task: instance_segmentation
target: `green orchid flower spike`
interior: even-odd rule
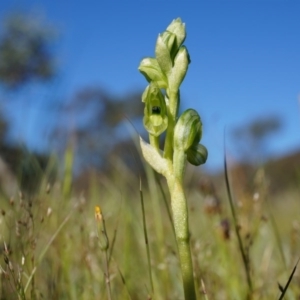
[[[178,248],[185,300],[196,300],[196,295],[193,274],[193,267],[189,240],[188,209],[183,184],[183,179],[186,163],[198,166],[206,162],[208,154],[207,150],[200,142],[202,135],[202,123],[199,114],[193,109],[186,110],[178,117],[180,98],[180,86],[185,78],[191,60],[187,49],[183,44],[186,37],[185,25],[180,18],[172,21],[165,31],[157,37],[155,49],[155,58],[148,57],[143,59],[138,68],[149,83],[142,96],[142,100],[145,104],[143,124],[149,134],[150,144],[140,138],[140,144],[144,158],[152,168],[166,178],[171,198],[172,217]],[[159,136],[166,131],[164,149],[159,148]]]

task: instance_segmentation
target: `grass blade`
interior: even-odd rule
[[[120,269],[118,265],[117,266],[117,267],[119,274],[121,278],[122,283],[124,286],[128,295],[129,299],[133,300],[132,299],[132,298],[128,289],[125,278]]]
[[[165,193],[163,189],[163,187],[160,180],[159,179],[156,172],[155,171],[155,175],[156,181],[158,185],[162,195],[166,209],[168,216],[168,218],[171,224],[174,235],[175,238],[175,231],[172,217],[170,209],[168,202],[168,200]]]
[[[143,223],[144,236],[146,248],[147,254],[148,267],[149,279],[152,293],[154,294],[154,289],[152,275],[151,261],[150,256],[150,252],[148,240],[147,230],[145,213],[143,196],[141,180],[140,178],[140,196],[142,209]]]
[[[286,292],[291,282],[297,267],[297,266],[299,262],[299,258],[296,264],[293,269],[292,273],[291,273],[287,282],[284,288],[282,290],[282,288],[280,285],[281,294],[279,298],[279,300],[282,300],[283,299]]]
[[[117,222],[114,232],[114,233],[111,244],[109,255],[109,260],[108,262],[110,263],[112,256],[115,244],[118,231],[120,215],[122,210],[123,204],[122,202],[120,208],[118,215]]]
[[[208,298],[205,286],[203,279],[201,279],[201,282],[202,292],[204,296],[204,298],[205,300],[209,300],[209,298]]]
[[[287,268],[287,266],[283,249],[282,244],[283,246],[283,244],[281,240],[277,224],[276,223],[273,215],[270,208],[269,204],[268,202],[269,210],[269,216],[271,221],[272,227],[275,237],[277,246],[278,246],[281,258],[285,268]]]
[[[38,266],[44,257],[47,251],[66,223],[67,223],[74,211],[75,210],[71,210],[69,214],[68,214],[60,225],[52,236],[49,241],[40,254],[38,258],[38,262],[37,263],[33,269],[29,277],[25,287],[24,290],[25,294],[27,290],[31,281],[33,280],[33,277],[36,271]]]
[[[245,270],[247,281],[249,292],[249,296],[251,295],[253,290],[252,285],[250,270],[249,261],[246,254],[242,241],[239,228],[238,221],[234,206],[233,199],[229,182],[228,170],[227,166],[226,153],[226,149],[224,149],[224,168],[225,176],[226,188],[228,196],[231,212],[233,220],[234,226],[238,241],[239,248],[242,258]]]

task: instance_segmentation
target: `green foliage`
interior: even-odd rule
[[[6,85],[11,88],[20,86],[33,79],[40,79],[44,80],[52,77],[54,73],[54,68],[53,55],[51,49],[51,40],[52,30],[48,25],[44,24],[38,20],[37,16],[28,15],[19,13],[16,13],[9,16],[6,20],[3,32],[0,38],[0,80]]]
[[[104,175],[100,177],[93,176],[89,178],[90,186],[84,193],[73,193],[78,183],[74,182],[72,193],[66,197],[61,182],[56,182],[47,188],[47,177],[42,177],[39,191],[31,202],[24,194],[9,200],[1,198],[1,241],[4,258],[1,263],[2,275],[0,283],[0,299],[108,299],[107,274],[105,252],[101,249],[97,235],[98,230],[94,215],[94,207],[100,204],[106,223],[106,230],[109,241],[108,257],[109,279],[111,290],[111,299],[147,299],[148,295],[152,294],[149,276],[140,200],[140,184],[137,176],[122,164],[115,161],[116,171],[108,177]],[[236,207],[240,233],[248,256],[253,288],[252,300],[279,299],[280,293],[277,283],[284,287],[288,281],[299,256],[300,237],[297,190],[281,190],[272,200],[272,206],[266,204],[268,195],[255,201],[246,194],[238,200],[244,204]],[[222,192],[222,186],[218,185],[216,190],[210,189],[205,193],[217,193],[220,200],[221,210],[207,210],[206,196],[204,192],[199,193],[198,175],[190,182],[186,182],[189,186],[189,205],[191,248],[193,257],[196,288],[198,300],[203,298],[205,289],[207,299],[246,299],[247,285],[237,240],[233,230],[226,194]],[[182,299],[182,292],[179,263],[176,258],[176,245],[171,222],[165,205],[163,193],[167,193],[167,186],[162,182],[158,182],[152,170],[146,167],[146,177],[142,182],[144,213],[147,222],[146,227],[153,283],[153,299]],[[294,299],[299,295],[298,270],[296,270],[285,296]],[[287,265],[282,260],[273,225],[269,217],[270,212],[279,226],[280,239]],[[263,181],[258,184],[257,189],[264,189]],[[234,190],[239,181],[234,181]],[[193,174],[187,170],[188,178]],[[158,188],[161,183],[162,191]]]

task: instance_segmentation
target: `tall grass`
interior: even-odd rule
[[[115,172],[107,176],[95,176],[89,179],[90,186],[86,190],[78,191],[74,181],[72,191],[68,180],[68,188],[59,181],[47,187],[46,178],[42,183],[38,192],[33,196],[22,194],[10,199],[1,197],[0,235],[2,251],[0,299],[164,299],[182,299],[183,293],[175,239],[169,213],[168,192],[164,181],[159,181],[151,169],[146,166],[141,190],[139,177],[122,163],[115,162]],[[252,195],[246,193],[240,194],[238,200],[234,197],[237,181],[230,182],[240,238],[248,260],[252,286],[251,299],[279,299],[288,282],[288,288],[285,292],[285,299],[298,299],[300,294],[299,273],[295,266],[300,254],[299,233],[300,229],[299,214],[299,195],[297,190],[289,190],[273,196],[267,192],[268,204],[263,196],[254,202]],[[191,229],[191,242],[198,299],[245,299],[250,292],[238,242],[224,184],[215,187],[215,192],[220,201],[221,209],[207,210],[205,193],[199,187],[199,174],[188,171],[188,199]],[[106,254],[100,248],[94,212],[95,205],[100,206],[105,218],[106,231],[109,239],[109,248]],[[147,236],[147,244],[145,244],[145,231]],[[107,286],[109,280],[110,292]]]

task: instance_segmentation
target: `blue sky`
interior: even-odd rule
[[[114,94],[119,95],[138,89],[144,89],[147,83],[137,70],[140,60],[146,56],[153,56],[157,35],[164,30],[173,19],[179,17],[186,23],[187,35],[185,43],[189,51],[192,62],[181,89],[182,103],[184,108],[196,108],[201,115],[204,125],[204,132],[202,142],[209,150],[208,168],[220,168],[223,163],[223,149],[224,127],[229,131],[259,117],[272,114],[278,115],[284,122],[283,130],[270,141],[271,154],[276,156],[285,154],[300,148],[300,114],[298,97],[300,93],[300,40],[299,29],[300,1],[294,1],[166,1],[35,1],[25,0],[21,1],[1,0],[0,17],[14,9],[35,10],[43,13],[46,19],[57,27],[60,34],[57,50],[58,63],[60,75],[50,94],[42,97],[69,97],[80,88],[86,86],[101,85]],[[27,108],[26,126],[17,126],[15,134],[34,146],[42,134],[36,130],[47,125],[42,100],[32,108],[21,106],[16,123]]]

